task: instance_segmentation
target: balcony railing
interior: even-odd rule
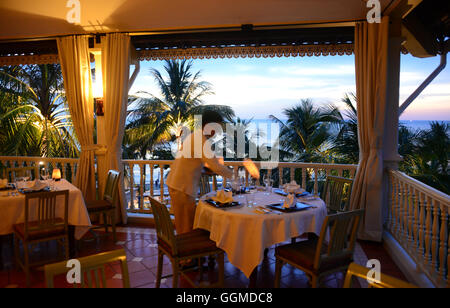
[[[44,168],[50,172],[55,168],[61,169],[61,177],[71,182],[75,178],[78,165],[78,159],[64,158],[53,158],[31,157],[18,157],[0,156],[0,169],[0,176],[2,175],[4,168],[12,167],[35,166],[39,170]]]
[[[389,218],[386,224],[386,228],[413,259],[421,271],[423,271],[434,284],[439,287],[450,287],[450,274],[449,270],[450,258],[449,216],[450,214],[450,196],[434,189],[398,171],[389,170],[390,182]]]
[[[151,213],[150,203],[148,197],[151,196],[157,198],[163,202],[168,203],[168,190],[165,184],[167,174],[173,161],[167,160],[124,160],[124,169],[127,176],[125,185],[128,202],[128,211],[135,213]],[[255,162],[259,170],[261,177],[266,176],[271,178],[275,186],[295,180],[310,191],[316,194],[318,194],[327,175],[335,175],[353,178],[356,172],[357,165],[326,164],[287,162],[283,162],[275,164],[278,167],[271,169],[262,169],[261,163]],[[250,176],[244,167],[242,161],[225,161],[225,165],[230,167],[234,170],[235,176],[244,178],[247,185],[249,184]],[[219,177],[213,177],[209,184],[213,190],[219,189],[227,184],[226,180]]]

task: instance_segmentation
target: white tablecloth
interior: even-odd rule
[[[91,223],[89,216],[81,191],[76,187],[64,179],[58,182],[55,182],[55,188],[59,190],[69,190],[69,199],[68,216],[69,224],[75,226],[75,238],[80,240],[89,229],[91,225]],[[13,233],[13,225],[19,223],[23,223],[25,219],[25,196],[19,193],[19,196],[7,196],[8,192],[6,191],[0,191],[0,235],[5,235]],[[63,218],[63,206],[59,206],[57,212],[58,217]]]
[[[203,201],[212,195],[208,194],[201,199],[196,210],[194,228],[200,228],[210,231],[210,239],[216,242],[217,246],[226,252],[231,263],[238,268],[248,277],[262,261],[264,256],[264,250],[276,244],[289,241],[292,237],[296,237],[308,232],[320,235],[321,228],[327,213],[325,202],[319,199],[307,202],[315,207],[304,211],[279,214],[274,213],[268,214],[261,214],[255,213],[255,208],[247,208],[245,195],[241,196],[235,196],[234,200],[240,202],[245,206],[238,208],[218,209]],[[256,206],[280,203],[284,200],[283,196],[271,193],[258,192],[254,193]]]

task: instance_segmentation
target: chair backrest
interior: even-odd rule
[[[130,284],[128,268],[127,264],[126,253],[124,249],[121,249],[102,253],[77,259],[80,263],[81,268],[80,277],[80,284],[73,283],[74,288],[80,287],[83,288],[107,288],[106,273],[105,267],[108,264],[119,261],[121,266],[123,287],[126,288],[130,288]],[[54,277],[59,275],[66,274],[71,269],[67,267],[67,261],[46,265],[44,269],[46,280],[46,288],[54,288]]]
[[[329,210],[337,212],[344,211],[344,212],[349,210],[349,205],[353,181],[352,179],[334,176],[327,176],[326,182],[322,194],[322,198],[326,203]]]
[[[118,186],[118,182],[120,178],[120,172],[115,170],[109,170],[107,178],[103,196],[103,199],[110,201],[114,206],[117,196]]]
[[[30,180],[37,179],[39,178],[39,174],[38,167],[36,166],[30,166],[28,167],[18,167],[6,168],[6,178],[11,182],[15,182],[16,178],[21,177],[26,177],[24,176],[30,177]]]
[[[66,232],[68,231],[68,201],[69,193],[68,189],[63,191],[45,192],[31,193],[26,195],[25,200],[25,220],[24,224],[25,234],[25,239],[27,239],[30,232],[44,230],[49,230],[63,227]],[[63,221],[62,223],[57,219],[61,216],[57,214],[58,206],[63,208]]]
[[[162,241],[171,248],[173,254],[176,255],[178,251],[177,248],[175,238],[175,229],[171,220],[169,212],[166,206],[157,200],[150,196],[150,201],[154,218],[157,234],[158,239]]]
[[[353,278],[357,277],[367,280],[369,288],[417,288],[417,286],[411,284],[406,282],[382,273],[379,273],[379,280],[370,273],[371,269],[362,266],[352,262],[348,268],[344,283],[344,288],[351,288],[352,286]]]
[[[353,255],[358,228],[364,211],[363,209],[349,212],[343,212],[327,216],[322,226],[321,233],[317,245],[314,263],[315,270],[319,268],[322,262],[326,262],[334,260],[339,260],[348,257],[352,257]],[[324,252],[323,245],[328,238],[327,248]]]
[[[205,174],[201,176],[200,181],[200,191],[199,195],[200,197],[210,192],[211,192],[210,180],[210,176]]]

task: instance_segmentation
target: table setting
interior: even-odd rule
[[[17,177],[13,183],[9,183],[7,179],[0,179],[0,235],[5,235],[13,233],[13,225],[24,221],[25,205],[25,196],[30,193],[69,190],[69,224],[75,227],[75,233],[74,235],[76,239],[81,239],[91,226],[91,223],[81,191],[67,180],[59,178],[55,172],[56,176],[52,176],[52,179],[45,175],[38,179],[30,180],[30,177]],[[58,215],[63,216],[62,208],[58,210]],[[31,200],[34,202],[37,200]]]
[[[238,268],[249,278],[253,271],[262,261],[265,249],[277,244],[288,241],[292,238],[310,232],[319,235],[322,224],[327,214],[326,206],[322,199],[307,192],[294,182],[274,189],[271,184],[263,186],[250,186],[245,189],[229,188],[211,192],[205,195],[199,200],[194,221],[194,227],[210,231],[210,239],[214,241],[218,247],[226,252],[231,263]]]

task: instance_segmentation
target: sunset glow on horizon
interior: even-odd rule
[[[355,83],[354,56],[321,56],[323,57],[254,58],[194,60],[192,72],[201,71],[201,80],[211,83],[215,93],[204,98],[204,104],[215,104],[231,106],[235,110],[236,116],[245,119],[267,119],[271,114],[282,118],[282,110],[294,106],[302,99],[311,98],[317,105],[334,103],[343,111],[345,107],[341,100],[345,94],[356,91]],[[450,71],[447,67],[424,91],[402,115],[399,120],[406,121],[424,120],[429,121],[450,121]],[[402,55],[400,94],[400,105],[429,75],[436,68],[440,61],[439,57],[421,59],[415,58],[410,55]],[[134,94],[139,91],[145,91],[158,96],[159,91],[150,72],[150,68],[156,68],[164,75],[163,61],[148,61],[141,64],[141,72],[130,92]]]

